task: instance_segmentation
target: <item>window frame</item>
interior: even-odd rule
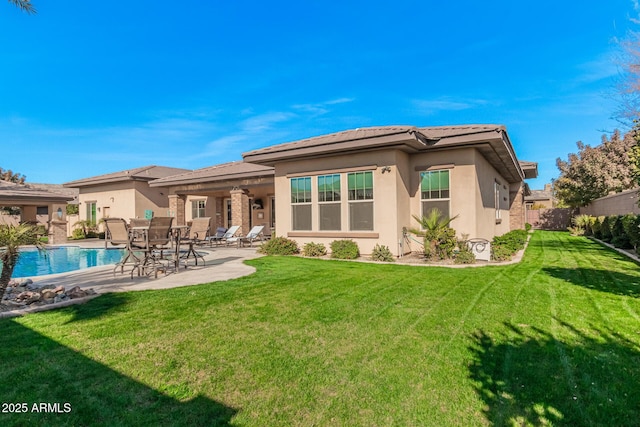
[[[191,200],[191,209],[192,219],[204,217],[206,217],[206,199],[194,199],[196,200]]]
[[[318,230],[323,231],[338,231],[342,230],[342,179],[341,174],[337,173],[321,175],[316,176],[316,185],[318,193]],[[327,211],[331,207],[335,209],[336,205],[338,207],[337,212],[337,227],[325,226],[323,211]],[[331,183],[327,184],[327,179],[331,179]],[[330,190],[327,190],[327,185],[330,185]],[[323,187],[321,190],[321,184]]]
[[[346,189],[347,193],[348,225],[349,231],[374,231],[375,227],[375,204],[374,189],[375,187],[373,170],[368,170],[364,171],[346,172],[346,178],[347,182]],[[357,208],[356,204],[370,205],[370,209],[371,223],[370,228],[354,228],[353,209]],[[362,176],[361,185],[358,183],[360,175]],[[370,182],[370,186],[367,186],[368,182]],[[353,181],[350,177],[353,176]],[[352,183],[354,184],[352,189]]]
[[[447,202],[447,212],[441,212],[451,218],[451,183],[452,175],[450,169],[435,169],[433,170],[424,170],[419,172],[419,176],[420,208],[422,216],[426,216],[429,212],[425,212],[425,203],[434,202]],[[424,175],[431,175],[438,174],[438,189],[434,190],[430,188],[425,192],[423,187],[424,179]],[[442,183],[441,176],[446,173],[447,179],[446,189],[442,188]],[[434,192],[438,192],[437,197],[432,197]],[[429,193],[429,197],[424,197],[425,193]],[[443,196],[443,191],[446,191],[446,196]],[[431,183],[431,179],[427,181]]]
[[[303,176],[301,177],[295,177],[289,178],[290,199],[291,207],[291,230],[296,231],[313,231],[313,212],[312,181],[311,176]],[[297,219],[296,212],[298,207],[305,207],[308,206],[309,215],[308,222],[308,228],[298,228],[301,227],[297,224],[296,217]],[[302,198],[300,200],[300,182],[303,182]],[[294,181],[296,184],[294,193]],[[305,212],[308,208],[304,208]]]

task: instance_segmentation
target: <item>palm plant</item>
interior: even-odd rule
[[[30,0],[7,0],[10,2],[8,3],[13,3],[13,4],[22,10],[30,14],[34,14],[37,13],[37,12]]]
[[[457,215],[451,218],[445,215],[439,210],[434,208],[421,218],[413,214],[413,218],[419,223],[420,228],[413,228],[409,231],[416,235],[424,238],[424,253],[426,258],[431,259],[437,256],[439,259],[451,258],[456,243],[455,238],[455,231],[449,227],[450,223],[459,216]]]
[[[2,270],[0,274],[0,300],[3,296],[8,285],[19,257],[19,247],[26,245],[35,245],[40,249],[42,245],[37,236],[37,227],[29,224],[22,224],[18,225],[0,225],[0,260],[2,263]]]

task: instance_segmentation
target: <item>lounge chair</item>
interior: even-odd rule
[[[198,258],[202,259],[203,266],[206,263],[203,256],[194,250],[194,245],[207,243],[210,227],[210,217],[203,217],[201,218],[194,218],[190,227],[188,237],[180,239],[180,243],[185,243],[189,245],[187,253],[181,256],[181,259],[187,259],[192,256],[195,258],[195,265],[198,265]]]
[[[134,267],[142,261],[133,253],[131,243],[132,239],[132,235],[129,231],[129,228],[125,220],[121,218],[104,218],[105,232],[105,247],[109,243],[115,246],[124,245],[125,247],[125,252],[121,260],[114,266],[114,275],[118,267],[120,267],[122,273],[124,273],[124,267],[127,262],[132,262]]]
[[[244,246],[244,243],[249,243],[250,248],[254,241],[258,240],[262,241],[264,239],[263,232],[264,226],[254,226],[247,235],[243,236],[234,237],[227,239],[227,244],[233,243],[237,243],[238,247]]]
[[[210,245],[212,245],[221,241],[227,231],[227,228],[223,227],[217,227],[215,234],[212,235],[207,238],[208,242],[209,240]]]
[[[216,243],[220,244],[229,242],[228,241],[228,240],[234,238],[235,234],[236,234],[240,227],[241,226],[231,226],[224,234],[220,239],[216,240]]]

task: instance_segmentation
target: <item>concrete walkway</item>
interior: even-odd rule
[[[94,267],[76,271],[35,277],[31,278],[36,286],[51,285],[63,285],[67,290],[77,285],[84,289],[92,288],[98,293],[143,290],[163,289],[200,284],[209,282],[227,280],[252,274],[256,269],[242,263],[246,260],[262,256],[256,252],[257,247],[245,248],[216,246],[199,248],[198,252],[204,255],[205,265],[201,265],[203,260],[198,260],[199,265],[195,267],[193,258],[189,258],[187,268],[181,267],[177,273],[171,269],[166,274],[158,273],[158,278],[144,276],[140,277],[134,274],[133,279],[126,269],[124,275],[118,270],[113,274],[113,265]],[[89,241],[80,243],[69,243],[70,246],[104,248],[104,241]]]

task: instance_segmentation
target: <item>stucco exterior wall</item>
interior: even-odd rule
[[[398,204],[398,184],[399,175],[397,166],[398,156],[394,150],[385,150],[358,154],[279,163],[275,168],[276,215],[276,233],[296,240],[301,247],[308,242],[324,243],[328,247],[333,240],[344,239],[351,239],[355,241],[363,254],[370,254],[376,243],[387,245],[395,254],[402,235],[398,216],[403,215],[402,198]],[[349,204],[347,198],[347,173],[356,171],[373,171],[373,205],[374,231],[349,231]],[[341,212],[341,231],[319,231],[317,182],[313,178],[330,173],[340,173],[342,194]],[[292,231],[292,213],[289,178],[293,176],[312,176],[312,231]],[[382,169],[389,165],[389,171]]]
[[[600,198],[595,200],[590,204],[588,206],[580,208],[580,214],[584,214],[596,216],[623,215],[631,213],[636,214],[640,214],[640,207],[638,207],[638,189],[632,189]]]
[[[96,212],[98,221],[105,216],[105,208],[109,217],[119,217],[127,219],[136,217],[135,204],[135,192],[130,183],[117,183],[108,185],[80,188],[79,197],[79,216],[80,220],[87,220],[87,216],[86,207],[88,202],[96,202],[96,208],[100,210]]]
[[[136,181],[123,182],[79,188],[79,220],[87,220],[86,206],[88,202],[96,202],[97,220],[107,217],[120,217],[126,220],[133,218],[144,218],[146,210],[152,210],[155,216],[167,216],[169,212],[169,202],[166,189],[160,188],[150,188],[146,182]]]
[[[472,148],[454,150],[426,153],[410,154],[397,150],[374,151],[346,156],[336,156],[292,162],[284,162],[276,165],[275,191],[278,196],[276,203],[277,218],[276,233],[296,240],[301,246],[309,242],[323,243],[328,246],[331,241],[344,238],[355,240],[363,254],[370,254],[376,244],[388,246],[395,255],[418,249],[414,241],[403,238],[403,228],[410,229],[419,226],[412,215],[423,216],[420,186],[420,172],[427,170],[450,170],[450,215],[459,215],[451,224],[458,236],[481,237],[489,239],[496,235],[507,233],[510,228],[509,203],[509,184],[488,162],[478,151]],[[373,174],[374,196],[374,229],[370,231],[349,231],[349,204],[347,198],[347,172],[371,170]],[[340,172],[342,194],[340,231],[323,231],[319,230],[317,176]],[[292,208],[290,194],[290,177],[312,176],[312,231],[292,231]],[[500,218],[496,219],[495,196],[496,183],[499,193],[499,204]]]

